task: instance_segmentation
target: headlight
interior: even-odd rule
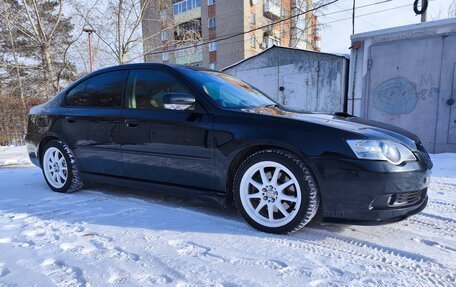
[[[387,140],[347,140],[347,142],[357,157],[361,159],[378,160],[385,160],[397,165],[405,161],[414,161],[417,159],[414,155],[407,147],[402,144],[395,142]]]

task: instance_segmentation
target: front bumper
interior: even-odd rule
[[[430,181],[430,172],[433,164],[427,156],[419,154],[417,161],[403,163],[397,166],[388,162],[330,157],[323,157],[313,158],[312,162],[317,171],[316,176],[320,187],[323,217],[325,221],[338,222],[348,222],[354,224],[379,224],[398,221],[406,218],[424,209],[428,200],[427,191]]]

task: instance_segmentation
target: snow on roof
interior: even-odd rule
[[[228,66],[220,70],[223,71],[238,65],[246,61],[259,56],[268,51],[274,48],[277,48],[291,50],[302,52],[320,54],[328,55],[332,56],[343,57],[349,60],[349,55],[347,54],[331,53],[308,50],[297,48],[288,47],[277,45],[272,45],[272,46],[252,56],[248,57]]]
[[[368,32],[355,34],[351,36],[351,40],[361,40],[367,38],[389,34],[391,34],[409,31],[434,28],[448,26],[455,26],[453,32],[456,32],[456,18],[450,18],[448,19],[440,20],[428,22],[413,24],[384,29],[371,31]],[[441,32],[447,32],[445,31],[438,31]]]

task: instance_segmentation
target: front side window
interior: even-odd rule
[[[164,109],[164,105],[163,101],[164,97],[167,93],[182,93],[191,94],[190,90],[179,80],[174,76],[162,71],[154,70],[132,70],[129,75],[126,91],[127,107],[134,109]]]
[[[276,104],[264,94],[248,84],[233,76],[215,71],[197,71],[181,67],[180,70],[185,74],[197,85],[206,92],[207,95],[215,101],[218,106],[228,109],[254,109],[260,107],[271,106]]]
[[[127,73],[126,71],[115,71],[111,72],[107,72],[88,79],[78,85],[69,91],[66,97],[67,106],[99,107],[121,107],[123,87]]]

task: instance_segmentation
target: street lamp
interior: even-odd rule
[[[91,37],[92,33],[96,33],[96,29],[84,28],[83,31],[84,32],[88,33],[88,37],[89,53],[90,71],[91,73],[93,70],[93,63],[92,54]]]

